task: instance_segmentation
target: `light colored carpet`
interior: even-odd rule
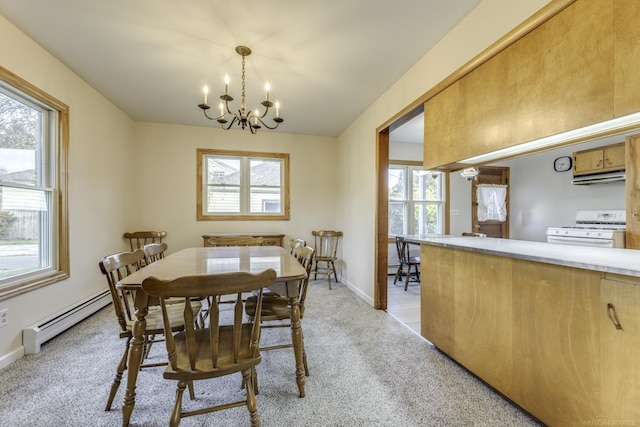
[[[329,292],[325,280],[311,281],[303,326],[310,373],[307,382],[305,399],[297,396],[292,348],[263,352],[263,361],[258,367],[259,383],[258,410],[262,426],[538,426],[536,422],[383,311],[376,311],[339,283]],[[112,307],[108,306],[83,322],[45,344],[40,353],[26,356],[0,371],[0,425],[16,427],[63,426],[120,426],[121,410],[125,382],[121,386],[111,411],[103,411],[124,341],[118,338]],[[161,378],[163,367],[145,369],[139,374],[136,405],[131,421],[132,426],[167,426],[174,399],[175,383]],[[191,401],[185,393],[185,406],[196,407],[199,403],[219,398],[242,399],[239,374],[227,379],[195,382],[197,401]],[[250,424],[246,407],[183,419],[181,426],[246,426]],[[288,329],[263,331],[264,342],[273,341],[276,333],[288,334]],[[159,360],[165,357],[164,344],[154,345],[151,358]]]

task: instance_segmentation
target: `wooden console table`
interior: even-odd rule
[[[248,232],[246,233],[214,233],[206,234],[202,236],[203,240],[203,246],[206,247],[210,246],[209,243],[209,238],[213,237],[232,236],[236,237],[241,236],[261,237],[264,239],[263,246],[279,246],[284,247],[283,244],[284,234],[278,233],[254,233]]]

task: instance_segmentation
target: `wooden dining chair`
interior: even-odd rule
[[[405,241],[404,237],[396,236],[396,247],[399,265],[394,280],[394,285],[400,278],[401,280],[403,274],[406,275],[405,282],[405,286],[404,290],[407,291],[408,287],[410,281],[420,282],[420,256],[411,256],[410,249],[410,245]],[[407,268],[407,273],[404,272],[405,265]],[[410,271],[412,266],[414,269],[413,273]]]
[[[130,233],[128,232],[124,233],[124,239],[128,240],[130,245],[130,250],[133,251],[137,249],[142,249],[146,244],[155,243],[162,243],[167,233],[164,231],[137,231]]]
[[[165,243],[151,243],[147,244],[142,248],[145,256],[145,264],[148,265],[160,259],[164,258],[166,252],[169,246]]]
[[[104,257],[99,263],[100,270],[106,276],[113,303],[114,310],[120,331],[119,336],[126,340],[124,352],[117,367],[117,371],[110,392],[105,410],[110,410],[113,400],[121,382],[123,374],[127,367],[127,360],[130,347],[130,342],[133,335],[132,329],[135,319],[134,293],[116,287],[117,283],[125,277],[142,267],[144,260],[144,253],[142,249],[137,249],[132,252],[122,252]],[[155,339],[155,335],[164,336],[162,313],[159,306],[150,306],[146,318],[146,328],[144,332],[143,355],[143,362],[148,355],[152,343],[160,340]],[[184,310],[184,304],[173,304],[168,314],[172,330],[178,331],[184,329],[184,324],[180,317],[180,313]],[[166,365],[166,361],[159,363],[142,364],[140,368]],[[198,313],[201,305],[198,301],[191,306]]]
[[[290,301],[288,297],[276,294],[264,294],[262,301],[262,313],[261,318],[263,323],[262,328],[265,329],[274,328],[291,327],[290,318]],[[300,318],[303,318],[305,310],[305,304],[309,279],[310,274],[314,259],[315,251],[312,247],[307,246],[300,248],[296,248],[293,255],[301,262],[306,272],[306,277],[298,282],[298,296],[300,311]],[[246,313],[250,319],[255,319],[259,301],[255,295],[247,299],[246,306]],[[294,346],[290,340],[288,343],[260,347],[263,351],[285,348]],[[306,376],[309,376],[309,372],[306,354],[304,347],[304,340],[302,337],[303,364]]]
[[[211,237],[207,240],[206,245],[211,247],[224,246],[262,246],[264,241],[264,237],[253,237],[248,235],[246,236],[217,236]]]
[[[259,347],[261,321],[262,289],[270,285],[275,281],[276,273],[272,268],[256,275],[244,272],[186,276],[171,280],[161,280],[153,277],[145,279],[142,284],[142,289],[150,295],[159,297],[162,310],[165,315],[165,324],[166,346],[169,363],[163,375],[165,379],[178,381],[176,398],[169,425],[178,426],[182,418],[246,405],[249,411],[252,426],[260,426],[255,393],[256,377],[255,366],[261,362]],[[182,396],[187,385],[193,381],[216,378],[232,374],[241,371],[246,392],[246,399],[244,400],[187,411],[182,409]],[[197,329],[193,327],[196,310],[192,305],[192,298],[206,295],[215,304],[211,307],[208,327]],[[167,299],[182,298],[185,306],[183,322],[186,326],[184,330],[175,334],[170,319],[171,304],[166,303]],[[251,321],[243,316],[244,304],[241,294],[254,291],[258,292],[255,316]],[[235,304],[233,310],[221,310],[217,302],[219,296],[234,296]]]
[[[291,254],[294,254],[294,250],[297,248],[304,247],[306,246],[306,241],[302,239],[290,239],[289,246]]]
[[[321,231],[311,231],[315,241],[315,265],[313,270],[314,274],[314,279],[317,279],[317,273],[327,274],[328,280],[329,290],[331,290],[331,274],[334,273],[335,281],[338,282],[337,274],[335,266],[335,262],[337,259],[337,253],[339,242],[343,234],[341,231],[323,230]],[[320,263],[324,263],[324,267],[320,267]]]

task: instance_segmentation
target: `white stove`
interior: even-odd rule
[[[546,234],[548,243],[615,248],[625,248],[626,210],[582,210],[577,212],[575,225],[568,227],[548,227]]]

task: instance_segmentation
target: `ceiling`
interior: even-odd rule
[[[213,106],[224,89],[223,76],[230,75],[230,94],[236,99],[232,105],[237,108],[240,97],[241,58],[235,51],[236,45],[247,45],[254,52],[246,58],[246,90],[248,107],[257,106],[264,96],[264,83],[269,80],[272,100],[279,100],[284,122],[277,131],[313,135],[337,136],[465,16],[481,0],[394,0],[324,0],[221,1],[217,0],[120,0],[98,1],[76,0],[0,0],[0,13],[7,19],[51,53],[134,120],[204,126],[219,126],[204,118],[197,105],[202,102],[202,88],[207,83],[210,89],[209,104]]]

